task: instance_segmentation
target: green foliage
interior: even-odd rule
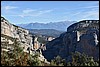
[[[56,57],[52,60],[51,61],[50,65],[53,66],[64,66],[65,60],[63,59],[59,56]]]
[[[40,43],[46,44],[48,42],[46,40],[41,37],[37,37],[39,38],[37,39],[39,42]]]
[[[42,62],[38,59],[39,55],[39,53],[34,54],[36,55],[29,55],[28,59],[29,57],[28,62],[28,64],[31,66],[42,66]]]
[[[58,56],[52,60],[51,61],[50,66],[99,66],[99,59],[98,61],[94,61],[93,57],[89,57],[89,56],[83,53],[82,54],[79,52],[74,52],[76,53],[72,53],[72,61],[70,62],[65,62],[64,58],[63,60],[60,56]]]
[[[17,49],[17,46],[16,49],[13,50],[13,52],[10,53],[9,52],[2,52],[2,54],[1,54],[1,64],[2,64],[2,66],[41,66],[42,64],[41,64],[41,61],[38,58],[39,55],[36,54],[36,55],[31,55],[27,53],[22,51],[22,49],[18,47],[18,49]],[[16,51],[17,50],[17,51]]]
[[[68,61],[67,66],[71,66],[71,63],[69,62]]]
[[[31,55],[25,52],[23,52],[23,50],[20,46],[19,48],[20,44],[15,40],[14,45],[13,43],[14,49],[11,51],[7,51],[9,52],[3,51],[1,53],[1,65],[4,66],[42,66],[41,61],[38,59],[39,55],[37,52],[35,55]]]
[[[50,65],[40,61],[38,58],[39,57],[39,53],[38,52],[34,55],[31,55],[25,52],[23,52],[23,50],[20,46],[19,48],[20,44],[21,43],[17,42],[17,39],[14,39],[9,37],[5,35],[1,35],[6,38],[11,39],[13,40],[14,44],[10,45],[8,43],[8,42],[1,43],[1,48],[6,49],[7,46],[9,46],[13,47],[14,49],[10,51],[6,52],[7,51],[1,51],[1,65],[4,66],[46,66],[44,65],[49,66],[99,66],[99,58],[98,61],[95,61],[93,57],[89,57],[89,56],[83,53],[82,54],[78,52],[72,53],[72,62],[67,62],[66,64],[65,59],[63,59],[59,56],[55,57],[52,61],[51,59]]]
[[[99,66],[99,63],[96,61],[94,61],[93,57],[89,57],[89,56],[83,53],[82,54],[78,52],[76,52],[72,54],[72,60],[71,65],[74,66]]]

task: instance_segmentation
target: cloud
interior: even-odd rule
[[[44,13],[48,13],[54,11],[52,10],[42,10],[44,11],[39,11],[39,13],[43,14]]]
[[[71,19],[78,21],[80,21],[84,19],[87,20],[85,19],[90,20],[98,20],[99,18],[99,9],[98,8],[94,8],[94,6],[90,6],[92,7],[88,7],[86,8],[91,8],[91,9],[85,10],[85,8],[79,11],[76,10],[71,12],[66,13],[66,16],[64,16],[64,19],[73,20]],[[94,9],[92,9],[92,8],[93,8]]]
[[[25,9],[27,10],[23,10],[23,13],[29,13],[37,10],[29,9]]]
[[[72,9],[73,10],[81,10],[90,9],[94,9],[98,8],[99,10],[99,6],[95,5],[97,6],[89,6],[83,7]]]
[[[38,11],[36,15],[38,16],[44,14],[52,12],[54,10],[40,10],[42,11]]]
[[[77,12],[71,15],[75,16],[81,14],[81,12]]]
[[[91,11],[79,12],[81,13],[77,12],[75,16],[77,18],[79,18],[79,20],[87,19],[90,20],[95,20],[99,19],[99,10],[89,10]],[[74,16],[73,15],[73,17],[74,17]]]
[[[92,11],[85,12],[83,16],[83,18],[93,18],[93,17],[98,19],[99,17],[99,11],[95,10],[90,10]]]
[[[11,6],[5,6],[4,8],[7,10],[15,9],[19,7]]]
[[[52,12],[54,10],[40,10],[36,11],[38,10],[26,9],[28,10],[23,10],[23,13],[19,15],[21,17],[30,16],[34,17],[42,15],[48,13]]]
[[[37,17],[42,16],[53,11],[54,10],[38,10],[26,9],[27,10],[23,10],[21,13],[17,14],[12,14],[14,15],[10,14],[9,16],[18,16],[23,18],[26,17]]]
[[[78,20],[87,19],[91,19],[89,20],[94,19],[99,19],[99,6],[98,2],[95,2],[91,3],[87,6],[82,6],[78,8],[73,9],[69,9],[70,11],[68,14],[66,10],[66,14],[68,15],[70,16],[64,17],[67,18],[73,19],[71,18]],[[69,15],[70,13],[71,15]]]

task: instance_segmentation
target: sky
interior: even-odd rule
[[[14,24],[20,24],[35,23],[35,22],[42,23],[56,22],[63,21],[74,21],[89,20],[99,20],[99,1],[1,1],[1,16],[5,17],[10,22]]]

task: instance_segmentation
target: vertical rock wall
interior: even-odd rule
[[[65,33],[63,33],[57,38],[48,43],[47,42],[46,49],[43,53],[46,59],[47,58],[49,61],[58,55],[65,59],[69,59],[67,57],[73,52],[78,51],[82,53],[84,53],[90,56],[93,56],[96,61],[98,57],[99,59],[99,20],[83,20],[85,21],[81,21],[77,23],[73,24],[67,28],[67,32]]]
[[[17,38],[21,45],[24,49],[24,51],[27,51],[27,48],[29,48],[33,49],[32,39],[31,35],[30,35],[28,30],[22,28],[15,25],[11,24],[3,17],[1,17],[1,34],[3,34],[9,36],[13,38]]]

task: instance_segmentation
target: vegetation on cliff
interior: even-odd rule
[[[51,64],[49,65],[54,66],[99,66],[99,58],[98,61],[95,61],[93,57],[89,57],[89,56],[83,53],[81,54],[80,52],[79,52],[72,53],[72,57],[71,55],[72,59],[71,57],[72,60],[66,63],[64,59],[63,59],[59,56],[58,55],[55,59],[51,60]]]
[[[8,52],[4,51],[1,51],[1,65],[4,66],[99,66],[99,59],[98,61],[94,61],[93,57],[90,57],[83,53],[84,54],[82,54],[78,52],[72,53],[72,61],[66,63],[65,59],[63,59],[59,56],[56,57],[52,60],[51,60],[50,64],[47,64],[42,61],[41,62],[38,58],[39,54],[37,53],[34,55],[30,55],[29,53],[23,52],[23,49],[18,46],[20,45],[16,44],[14,48],[15,49],[9,52],[8,50]]]

